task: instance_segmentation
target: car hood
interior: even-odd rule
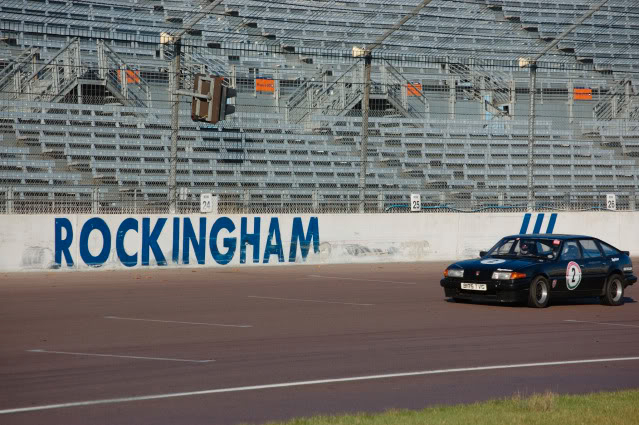
[[[520,258],[516,259],[498,258],[488,257],[483,258],[461,261],[453,264],[448,268],[459,267],[464,269],[482,271],[493,271],[500,269],[515,271],[521,270],[528,267],[542,263],[544,260],[536,258],[524,259]]]

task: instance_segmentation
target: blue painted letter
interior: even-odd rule
[[[167,218],[158,218],[157,222],[152,231],[150,229],[150,218],[143,218],[142,228],[143,226],[142,243],[142,265],[149,265],[149,248],[151,249],[158,265],[162,266],[167,264],[165,257],[157,242]]]
[[[235,230],[236,227],[231,219],[227,217],[220,217],[215,222],[211,229],[210,233],[209,244],[212,257],[218,264],[225,265],[231,261],[235,253],[237,241],[235,237],[229,238],[224,238],[223,243],[224,247],[228,248],[225,254],[220,254],[217,244],[217,238],[220,230],[224,229],[231,233]]]
[[[311,239],[313,242],[314,253],[319,253],[319,246],[320,242],[319,237],[318,217],[311,217],[310,219],[306,236],[304,236],[304,231],[302,221],[300,217],[295,217],[293,221],[291,241],[289,256],[289,262],[295,262],[298,240],[300,241],[300,249],[302,256],[302,260],[306,260],[310,246]]]
[[[116,241],[116,251],[119,258],[123,265],[127,267],[132,267],[137,265],[138,260],[138,256],[137,252],[133,255],[128,255],[124,247],[124,241],[126,233],[130,230],[134,230],[138,233],[138,220],[131,218],[126,218],[120,225],[117,232]]]
[[[98,217],[95,217],[88,220],[83,226],[81,231],[79,243],[80,247],[80,255],[85,264],[92,266],[101,266],[107,261],[111,247],[111,234],[109,228],[103,219]],[[100,252],[97,256],[93,256],[89,250],[88,241],[90,234],[93,230],[97,230],[102,234],[103,242],[102,250]]]
[[[55,221],[55,264],[60,267],[63,253],[68,267],[73,267],[74,263],[69,248],[71,247],[73,238],[73,228],[71,222],[66,218],[56,218]],[[66,238],[62,240],[62,229],[64,228],[66,232]]]
[[[201,216],[199,227],[199,242],[196,236],[192,224],[189,218],[184,218],[183,249],[183,264],[189,264],[189,254],[190,252],[189,245],[191,242],[197,259],[198,264],[205,265],[205,250],[206,228],[206,218]]]
[[[179,242],[180,228],[180,224],[179,217],[174,217],[173,222],[173,233],[172,256],[172,260],[174,264],[179,264]]]
[[[246,244],[249,244],[253,246],[253,263],[259,263],[260,234],[260,217],[254,217],[254,224],[253,228],[254,232],[251,234],[247,234],[247,218],[242,216],[241,221],[241,230],[240,253],[240,263],[243,264],[246,262]]]
[[[269,232],[266,243],[263,259],[263,263],[268,263],[271,255],[277,255],[279,262],[284,262],[284,256],[279,225],[279,221],[277,217],[272,217],[270,223],[269,228]],[[275,236],[275,244],[270,243]]]

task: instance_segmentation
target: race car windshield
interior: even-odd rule
[[[559,252],[560,245],[552,242],[554,240],[546,239],[522,238],[507,238],[500,241],[488,252],[487,256],[507,258],[529,258],[531,257],[547,259],[552,259],[556,258]]]

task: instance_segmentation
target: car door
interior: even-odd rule
[[[547,260],[543,267],[550,279],[552,297],[559,297],[569,295],[565,285],[566,277],[566,269],[567,261],[561,259],[560,252],[556,251],[561,249],[560,244],[560,240],[556,239],[554,240],[548,240],[546,244],[537,242],[537,251],[541,256],[545,256]]]
[[[577,294],[576,289],[577,291],[582,282],[582,267],[583,263],[582,258],[581,247],[576,240],[567,240],[563,242],[559,258],[554,264],[550,276],[553,281],[551,283],[555,292],[559,295],[566,296],[573,296]],[[554,280],[556,280],[556,287]]]
[[[590,295],[599,295],[602,291],[607,269],[607,262],[595,240],[591,239],[580,239],[579,241],[582,251],[583,261],[582,259],[583,269],[582,271],[583,275],[582,291],[586,292]]]

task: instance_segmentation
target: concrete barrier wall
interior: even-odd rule
[[[621,249],[639,253],[639,213],[635,212],[601,212],[550,213],[421,214],[267,215],[252,216],[186,215],[167,216],[157,215],[103,215],[10,215],[0,216],[0,271],[123,269],[134,267],[217,267],[306,263],[317,264],[453,260],[477,256],[479,250],[489,248],[500,238],[508,234],[548,232],[591,235],[602,239]]]

